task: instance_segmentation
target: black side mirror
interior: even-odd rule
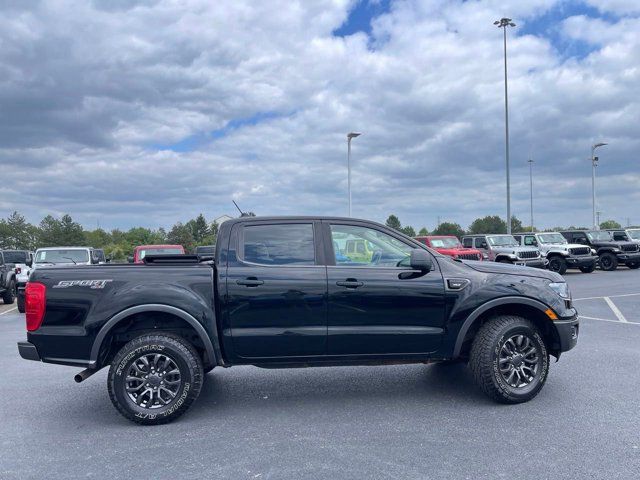
[[[25,265],[30,268],[32,267],[33,261],[32,259],[28,259],[27,261],[26,259]]]
[[[487,242],[483,241],[483,243],[482,241],[479,248],[486,249],[487,249],[488,245],[487,246]]]
[[[128,256],[127,258],[127,262],[130,263],[134,263],[134,257],[132,256]]]
[[[433,262],[430,254],[426,250],[418,249],[413,249],[410,254],[410,266],[412,269],[419,270],[425,272],[430,272],[433,268]]]

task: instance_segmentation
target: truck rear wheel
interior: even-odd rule
[[[15,300],[16,288],[15,282],[12,280],[3,294],[2,297],[4,304],[13,304]]]
[[[562,274],[566,273],[567,265],[566,261],[562,258],[556,255],[557,256],[553,256],[549,259],[548,270],[558,273],[562,275]]]
[[[470,355],[469,366],[475,380],[485,394],[497,402],[511,404],[526,402],[534,398],[543,387],[547,377],[549,368],[549,355],[545,344],[536,326],[531,322],[521,317],[508,315],[503,315],[491,319],[481,327],[473,341]]]
[[[605,271],[613,271],[617,269],[618,264],[618,260],[615,254],[609,252],[605,252],[600,255],[600,268]]]
[[[108,389],[111,400],[116,408],[124,417],[139,424],[150,425],[169,423],[185,413],[200,394],[203,380],[203,367],[201,359],[192,345],[180,337],[168,334],[146,334],[129,341],[116,355],[108,373]]]

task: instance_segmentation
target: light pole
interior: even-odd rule
[[[592,175],[592,204],[593,226],[594,230],[599,230],[599,225],[596,218],[596,205],[595,182],[595,173],[598,160],[598,157],[595,156],[595,150],[600,147],[607,145],[607,143],[602,143],[597,143],[591,146]]]
[[[494,24],[500,28],[503,28],[504,44],[504,76],[505,98],[505,146],[506,168],[506,179],[507,201],[507,233],[511,235],[511,216],[510,193],[510,177],[509,154],[509,133],[508,110],[508,93],[507,70],[507,43],[506,28],[507,26],[514,27],[516,26],[510,18],[503,18],[494,22]]]
[[[530,175],[530,210],[531,232],[535,231],[534,230],[534,226],[533,205],[533,193],[532,168],[534,161],[530,158],[528,161],[529,165]]]
[[[348,173],[348,216],[351,217],[352,215],[352,205],[351,184],[351,168],[350,164],[351,156],[351,143],[352,139],[357,137],[361,135],[361,133],[355,132],[351,132],[347,134],[347,139],[348,149],[347,153]]]

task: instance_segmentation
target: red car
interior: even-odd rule
[[[416,240],[424,244],[442,254],[445,255],[464,260],[476,260],[480,261],[483,259],[482,254],[479,250],[471,248],[465,248],[456,236],[446,236],[421,236],[415,237]]]
[[[167,255],[184,254],[185,252],[183,245],[143,245],[135,247],[133,256],[128,257],[129,263],[143,263],[144,256],[151,255]]]

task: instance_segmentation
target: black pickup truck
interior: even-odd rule
[[[614,236],[611,232],[604,230],[593,230],[589,231],[581,230],[559,232],[571,243],[576,243],[588,246],[596,250],[599,260],[600,269],[607,271],[611,271],[616,270],[619,264],[623,264],[632,269],[640,268],[640,250],[638,244],[630,241],[622,241],[614,240]]]
[[[559,274],[538,269],[494,263],[455,260],[436,253],[420,243],[382,225],[355,219],[316,217],[245,217],[222,223],[213,257],[183,256],[146,257],[144,265],[107,265],[38,268],[32,275],[26,291],[27,341],[17,344],[22,358],[86,368],[75,376],[78,383],[109,364],[108,389],[113,404],[125,417],[142,424],[167,423],[185,412],[199,394],[205,374],[213,368],[247,364],[267,368],[467,361],[476,382],[487,395],[503,404],[525,402],[537,395],[547,379],[550,354],[556,357],[577,345],[578,320],[567,285]],[[353,239],[366,246],[369,253],[350,257],[344,246]]]

